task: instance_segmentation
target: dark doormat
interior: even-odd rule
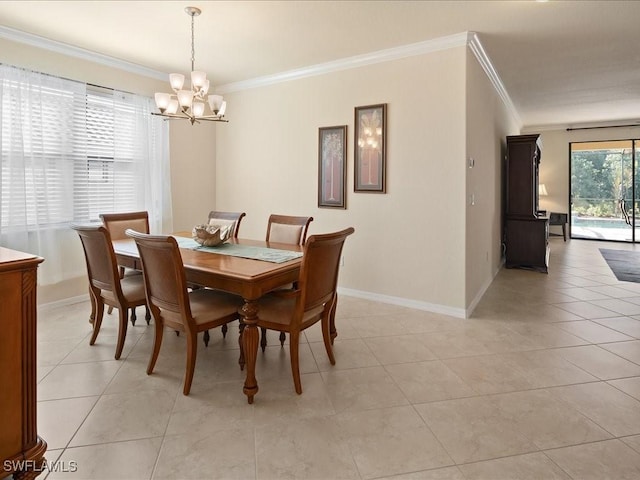
[[[623,281],[640,283],[640,252],[622,250],[600,249],[602,255],[618,280]]]

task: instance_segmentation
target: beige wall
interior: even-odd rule
[[[450,50],[258,88],[227,94],[230,123],[217,128],[217,166],[216,203],[220,209],[247,211],[240,235],[252,238],[264,238],[268,215],[272,213],[311,215],[315,218],[309,234],[331,231],[353,226],[357,232],[347,240],[340,277],[340,288],[352,294],[373,295],[386,300],[413,302],[419,307],[460,314],[465,309],[465,215],[465,104],[465,46]],[[353,193],[353,158],[354,106],[388,103],[387,194]],[[347,210],[319,209],[317,205],[317,145],[318,127],[347,124],[348,128],[348,151]]]
[[[502,176],[504,161],[506,136],[520,133],[517,126],[483,70],[474,55],[469,52],[467,56],[466,88],[466,162],[464,166],[466,177],[466,228],[465,232],[466,272],[466,308],[472,310],[490,284],[502,263]]]
[[[458,48],[227,94],[229,124],[188,125],[177,121],[171,125],[171,166],[174,230],[188,229],[205,220],[210,209],[247,211],[240,234],[249,238],[264,238],[269,213],[314,215],[309,234],[355,226],[356,233],[347,240],[340,280],[342,292],[462,316],[490,281],[500,262],[500,170],[501,142],[510,127],[503,108],[486,77],[466,47]],[[166,83],[78,59],[0,40],[0,61],[77,80],[143,94],[166,89]],[[353,193],[353,164],[354,106],[388,103],[387,194]],[[317,208],[317,139],[319,126],[348,125],[347,177],[347,210]],[[47,289],[40,296],[48,301],[86,293],[84,284],[76,279]],[[477,167],[469,170],[466,157],[474,155]],[[466,204],[470,191],[476,195],[476,206]],[[78,242],[77,258],[82,260]]]
[[[219,124],[212,122],[204,122],[192,125],[185,121],[173,121],[171,125],[170,150],[173,224],[173,231],[191,230],[194,225],[208,222],[208,213],[215,208],[216,161],[215,146],[216,128],[220,128]],[[222,124],[222,129],[227,125]]]

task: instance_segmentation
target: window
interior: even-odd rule
[[[75,194],[76,216],[96,221],[100,213],[142,210],[144,199],[138,195],[138,165],[145,162],[136,140],[136,109],[124,96],[114,101],[114,96],[102,94],[98,92],[88,92],[86,108],[87,153],[86,160],[75,174]]]
[[[46,251],[57,257],[63,252],[68,239],[44,237],[43,232],[68,230],[69,222],[84,223],[99,220],[99,213],[148,210],[151,228],[158,231],[171,222],[168,146],[168,127],[161,119],[152,116],[153,100],[142,96],[110,90],[0,64],[0,143],[1,153],[0,184],[0,245],[44,256]]]
[[[14,79],[2,79],[2,170],[1,227],[22,226],[25,216],[27,225],[52,226],[73,222],[97,220],[100,213],[144,209],[144,169],[146,149],[141,141],[138,117],[149,113],[141,110],[130,94],[78,87],[64,89],[41,84],[35,88]]]
[[[637,214],[640,210],[639,165],[640,157],[638,150],[640,142],[634,139],[625,140],[595,141],[570,143],[571,193],[571,238],[577,238],[632,242],[640,242],[640,219]]]

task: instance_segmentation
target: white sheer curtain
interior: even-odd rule
[[[172,228],[171,180],[170,173],[169,132],[169,124],[161,118],[150,114],[156,109],[154,99],[128,94],[122,94],[126,102],[135,106],[137,113],[135,117],[136,123],[137,140],[136,145],[140,151],[140,160],[137,164],[139,177],[146,177],[145,187],[138,200],[149,213],[150,231],[154,233],[168,233]]]
[[[39,284],[49,284],[86,274],[81,247],[75,232],[68,228],[69,223],[97,221],[99,213],[140,210],[149,210],[152,231],[161,232],[171,227],[170,177],[169,166],[168,125],[150,114],[152,99],[121,92],[98,90],[80,83],[0,64],[0,141],[1,151],[0,188],[0,245],[42,256],[46,259],[39,269]]]

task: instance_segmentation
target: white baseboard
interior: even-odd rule
[[[88,294],[84,295],[81,295],[51,302],[38,305],[38,308],[42,310],[48,310],[54,308],[66,306],[87,301],[89,300],[89,295]]]
[[[465,314],[465,318],[470,318],[473,312],[490,286],[501,269],[504,263],[504,259],[502,259],[498,267],[493,273],[492,277],[487,280],[483,285],[473,300],[470,304],[466,309]]]
[[[459,318],[466,318],[466,313],[464,309],[418,301],[404,298],[385,295],[345,288],[338,287],[338,294],[349,296],[401,306],[414,309],[444,314]]]
[[[469,306],[465,309],[453,307],[386,295],[346,288],[338,287],[338,294],[389,304],[425,311],[444,314],[459,318],[469,318],[475,308],[493,281],[493,280],[501,268],[502,263],[491,277],[483,286]],[[39,305],[38,308],[45,310],[74,304],[87,301],[88,299],[88,294],[86,295],[81,295]]]

